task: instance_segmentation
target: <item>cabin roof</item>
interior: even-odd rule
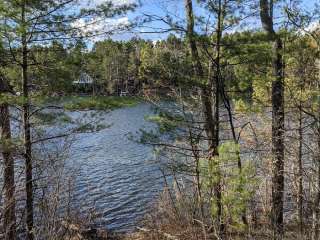
[[[83,71],[80,75],[79,79],[77,81],[73,81],[73,84],[93,84],[93,82],[94,82],[92,77],[86,73],[84,72]]]

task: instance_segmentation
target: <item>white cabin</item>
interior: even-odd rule
[[[79,79],[77,81],[73,81],[73,84],[76,85],[92,85],[94,82],[92,77],[86,73],[84,72],[83,71],[80,75]]]

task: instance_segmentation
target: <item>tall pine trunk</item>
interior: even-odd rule
[[[214,161],[214,158],[218,155],[219,135],[219,87],[218,74],[213,77],[216,81],[214,85],[212,81],[206,84],[201,83],[201,97],[204,119],[205,117],[205,130],[208,141],[210,156],[210,161]],[[192,0],[185,0],[185,6],[187,22],[187,39],[188,37],[191,53],[191,55],[195,73],[199,80],[202,81],[204,80],[204,73],[197,47],[196,35],[194,31],[194,15],[193,11]],[[221,182],[219,174],[219,166],[215,166],[218,169],[216,178],[217,180],[214,187],[215,199],[216,199],[217,215],[216,217],[219,230],[219,235],[223,234],[224,230],[223,216],[222,195],[222,191]],[[214,87],[215,97],[215,112],[213,115],[213,105],[212,100],[213,96],[212,91],[212,87]]]
[[[11,130],[10,121],[9,108],[7,103],[0,103],[0,144],[2,152],[3,162],[4,167],[3,184],[3,190],[4,196],[3,201],[4,205],[3,207],[4,211],[3,215],[4,239],[7,240],[16,240],[16,227],[15,204],[15,188],[14,165],[14,160],[12,155],[11,136]],[[5,93],[5,84],[0,78],[0,93]]]
[[[24,100],[23,109],[23,122],[24,144],[25,170],[25,177],[26,199],[26,212],[27,240],[34,240],[33,227],[33,177],[32,170],[33,172],[32,159],[32,153],[31,130],[30,121],[29,117],[30,113],[30,108],[28,71],[28,51],[27,40],[26,17],[26,1],[23,1],[21,12],[22,16],[21,18],[23,27],[22,32],[21,41],[22,39],[22,87]]]
[[[282,53],[283,45],[281,40],[277,33],[275,32],[273,24],[273,0],[260,0],[260,16],[262,24],[270,39],[273,43],[272,53],[273,72],[274,78],[272,82],[272,155],[273,159],[272,174],[272,199],[271,222],[273,233],[273,239],[282,239],[284,231],[283,220],[283,209],[284,187],[284,92],[283,79],[283,60]]]
[[[275,79],[272,84],[272,141],[273,163],[272,191],[272,214],[271,212],[273,231],[274,239],[282,239],[284,231],[283,220],[283,209],[284,187],[284,98],[283,77],[282,54],[282,42],[280,38],[277,38],[274,43],[273,52],[273,64]]]

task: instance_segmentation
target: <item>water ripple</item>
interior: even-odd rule
[[[101,214],[98,224],[113,230],[122,231],[127,231],[132,229],[137,222],[145,213],[148,207],[162,188],[162,179],[158,164],[153,162],[153,153],[151,148],[137,143],[127,138],[131,134],[136,134],[140,129],[150,130],[156,127],[153,124],[145,121],[144,117],[153,113],[151,107],[147,104],[141,104],[135,107],[119,109],[105,114],[104,125],[111,125],[111,127],[94,134],[81,134],[76,140],[75,146],[72,150],[73,154],[70,160],[76,168],[79,167],[79,173],[76,181],[75,196],[77,200],[83,207],[88,208],[94,206],[95,210]]]

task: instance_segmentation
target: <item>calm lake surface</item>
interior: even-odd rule
[[[98,220],[98,224],[111,230],[122,231],[131,231],[141,218],[145,215],[147,209],[154,201],[163,188],[163,179],[160,170],[160,165],[153,160],[155,159],[152,147],[137,143],[130,138],[130,135],[139,136],[139,129],[151,130],[157,127],[153,124],[144,120],[144,116],[155,113],[149,104],[142,103],[134,107],[118,109],[107,113],[103,113],[103,124],[112,126],[96,133],[82,134],[77,135],[71,151],[70,157],[67,161],[71,162],[77,170],[78,175],[75,181],[75,196],[80,206],[84,208],[90,208],[94,207],[95,211],[100,214]]]

